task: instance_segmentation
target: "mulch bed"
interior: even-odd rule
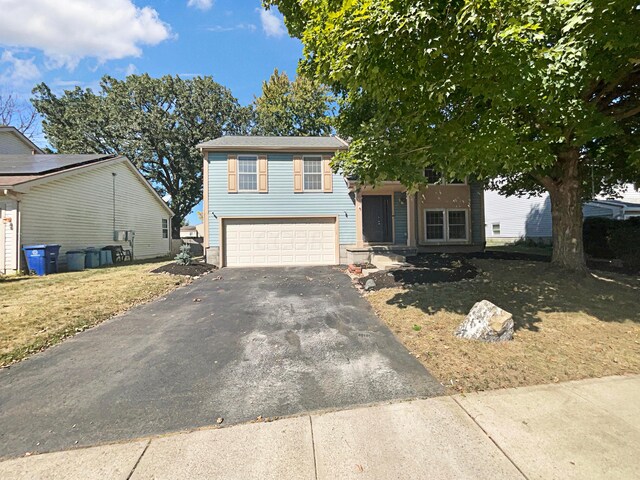
[[[363,286],[368,279],[373,279],[376,285],[373,290],[398,287],[406,285],[416,285],[449,282],[454,282],[475,277],[479,274],[477,268],[469,263],[463,255],[433,254],[424,254],[413,257],[406,258],[411,267],[375,272],[358,280]]]
[[[203,263],[196,263],[189,265],[179,265],[175,263],[169,263],[154,270],[150,273],[165,273],[175,275],[195,277],[203,275],[216,269],[215,266]]]

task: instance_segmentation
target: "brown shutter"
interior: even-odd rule
[[[323,191],[326,193],[332,193],[333,189],[333,172],[330,165],[332,156],[326,155],[322,157],[323,171]]]
[[[237,159],[236,155],[229,154],[227,159],[228,173],[228,193],[237,193],[238,189],[237,188]]]
[[[303,192],[303,161],[301,156],[295,155],[293,158],[293,165],[294,187],[294,192]]]
[[[259,155],[258,158],[258,191],[261,193],[268,193],[268,159],[266,155]]]

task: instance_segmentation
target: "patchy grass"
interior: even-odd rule
[[[65,338],[95,325],[134,306],[148,301],[162,295],[187,282],[186,278],[167,275],[151,275],[150,271],[167,262],[137,263],[106,268],[58,274],[44,277],[24,276],[9,276],[0,278],[0,366],[4,366],[21,359],[32,353],[42,350],[61,341]]]
[[[551,245],[529,245],[519,244],[496,245],[487,245],[484,251],[491,252],[518,253],[523,254],[538,255],[546,257],[551,257],[553,250]]]
[[[370,293],[367,297],[379,316],[418,359],[453,392],[465,392],[548,383],[578,379],[640,372],[640,278],[599,272],[594,278],[576,279],[556,270],[548,264],[540,262],[477,259],[471,262],[482,271],[478,277],[453,283],[438,283],[413,287],[409,289],[397,288],[385,289]],[[485,298],[513,314],[516,329],[513,342],[490,344],[458,339],[452,335],[474,303]]]

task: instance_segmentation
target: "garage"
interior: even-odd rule
[[[330,265],[337,264],[337,223],[335,217],[306,217],[302,218],[267,218],[223,219],[225,265],[231,267],[306,265]]]

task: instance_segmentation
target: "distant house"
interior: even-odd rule
[[[0,154],[40,154],[44,153],[40,148],[18,130],[14,127],[10,126],[0,125]]]
[[[494,191],[485,191],[485,232],[488,244],[510,243],[519,239],[531,239],[537,241],[550,242],[552,237],[552,226],[550,198],[548,194],[529,197],[507,197]],[[621,198],[617,199],[598,197],[594,200],[583,204],[583,217],[604,217],[618,219],[624,219],[634,216],[640,216],[640,192],[633,184],[628,184]]]
[[[184,239],[185,238],[204,238],[204,224],[200,224],[192,226],[190,225],[180,227],[180,237]]]
[[[65,252],[88,247],[102,247],[108,245],[121,245],[132,250],[135,259],[163,256],[170,253],[172,211],[126,157],[111,155],[56,155],[23,153],[19,154],[0,154],[0,273],[9,273],[21,269],[23,260],[20,246],[36,244],[61,244],[61,264],[65,263]]]
[[[447,182],[436,172],[425,169],[426,185],[417,192],[410,192],[398,181],[383,182],[374,188],[332,171],[330,163],[335,152],[348,149],[348,144],[337,137],[286,137],[226,136],[197,145],[203,154],[205,252],[207,262],[222,266],[328,265],[367,261],[372,252],[389,251],[407,255],[422,251],[440,252],[482,250],[484,246],[483,187],[477,182],[462,180]]]

